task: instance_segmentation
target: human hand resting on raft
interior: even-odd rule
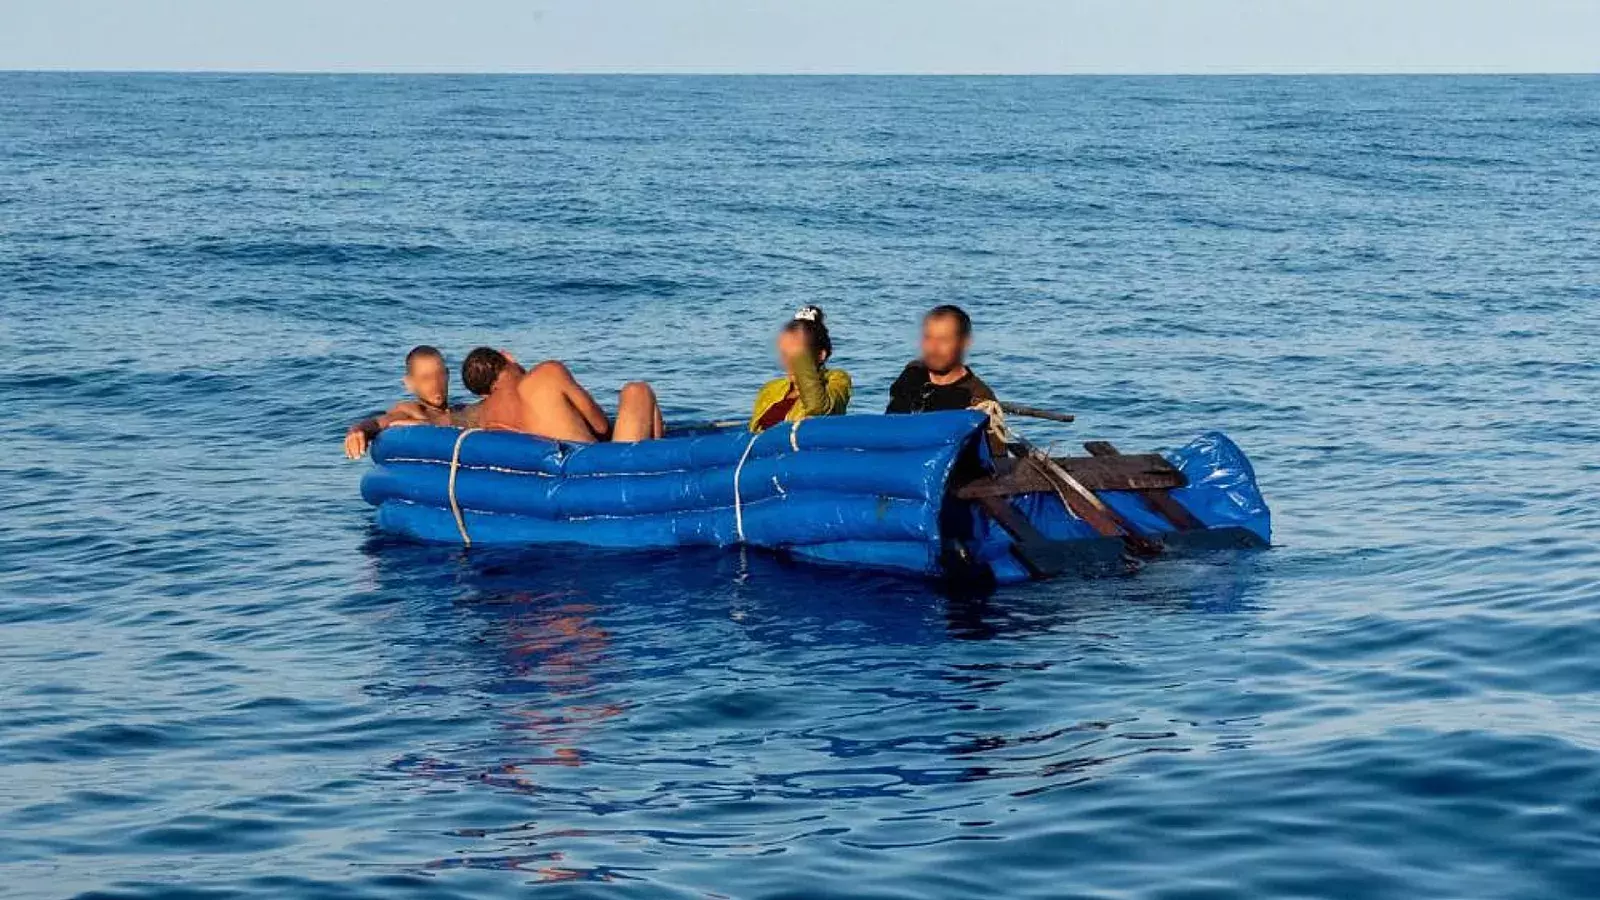
[[[363,426],[368,423],[363,422],[351,427],[346,433],[343,446],[345,456],[349,459],[354,460],[362,458],[366,453],[371,439]]]
[[[456,412],[450,405],[448,392],[449,376],[443,354],[436,348],[429,345],[418,345],[407,354],[402,384],[413,397],[396,404],[386,412],[362,420],[351,426],[344,435],[343,448],[346,457],[352,460],[359,459],[367,453],[371,444],[384,429],[400,425],[429,423],[452,424]]]
[[[374,419],[370,419],[353,426],[347,431],[344,441],[344,451],[347,458],[353,460],[361,459],[367,452],[371,443],[379,431],[390,428],[427,424],[427,420],[416,418],[407,418],[393,413]]]

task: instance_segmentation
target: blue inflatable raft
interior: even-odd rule
[[[1090,444],[1091,457],[993,459],[982,413],[963,411],[909,416],[842,416],[787,422],[758,435],[732,430],[632,444],[567,444],[514,433],[420,426],[387,429],[373,445],[374,468],[362,479],[362,497],[375,506],[380,530],[421,541],[485,545],[564,543],[617,548],[748,545],[820,561],[938,576],[978,576],[1005,583],[1109,564],[1137,555],[1195,546],[1265,546],[1270,540],[1269,513],[1245,456],[1225,435],[1210,433],[1168,456],[1122,456],[1105,444]]]

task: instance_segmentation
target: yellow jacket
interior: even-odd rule
[[[795,359],[792,387],[797,393],[798,399],[785,415],[785,421],[795,421],[811,416],[841,415],[845,413],[852,393],[852,384],[849,374],[842,370],[820,368],[808,355]],[[785,375],[767,382],[757,394],[748,428],[753,432],[758,430],[758,423],[768,409],[790,395],[791,379]]]

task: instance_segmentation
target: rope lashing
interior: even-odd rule
[[[745,542],[745,537],[742,512],[742,499],[740,485],[742,470],[760,433],[753,433],[750,438],[736,466],[733,478],[734,508],[736,533],[738,541],[741,545]]]
[[[452,513],[464,546],[471,547],[471,541],[457,497],[456,484],[462,446],[467,436],[479,430],[469,428],[462,431],[458,436],[453,447],[448,480],[448,497]]]
[[[1016,437],[1007,424],[1004,411],[1001,404],[996,400],[983,400],[973,404],[971,408],[988,415],[988,423],[987,430],[1002,446],[1016,442]]]
[[[1033,465],[1051,484],[1065,507],[1071,513],[1072,507],[1068,494],[1072,494],[1093,508],[1109,516],[1111,512],[1100,498],[1060,466],[1050,455],[1022,439],[1009,428],[1002,405],[997,400],[984,400],[973,404],[972,409],[985,413],[989,418],[987,431],[1004,446],[1021,445],[1024,449],[1023,458]]]

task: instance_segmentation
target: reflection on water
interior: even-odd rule
[[[864,851],[1000,838],[982,831],[1001,815],[995,807],[1086,785],[1103,769],[1145,756],[1248,746],[1249,716],[1227,723],[1224,737],[1210,733],[1215,723],[1151,723],[1136,710],[1107,713],[1103,697],[1076,715],[1064,690],[1061,707],[1040,721],[1033,697],[1044,682],[1066,687],[1110,670],[1128,674],[1115,629],[1153,617],[1229,614],[1229,631],[1251,627],[1238,617],[1260,585],[1258,552],[1158,564],[1138,578],[1078,582],[992,594],[951,593],[915,580],[798,565],[755,553],[612,554],[581,549],[473,550],[416,547],[380,539],[366,546],[377,593],[403,605],[418,637],[393,659],[396,683],[412,672],[429,673],[404,691],[424,696],[448,689],[453,702],[473,707],[478,738],[395,759],[390,770],[450,790],[493,791],[524,798],[523,821],[491,828],[460,823],[449,831],[473,849],[418,865],[528,869],[541,880],[625,878],[655,869],[663,847],[698,847],[707,852],[760,855],[811,841]],[[1030,653],[1029,639],[1048,635],[1051,645]],[[928,803],[949,790],[960,796],[953,803]]]

